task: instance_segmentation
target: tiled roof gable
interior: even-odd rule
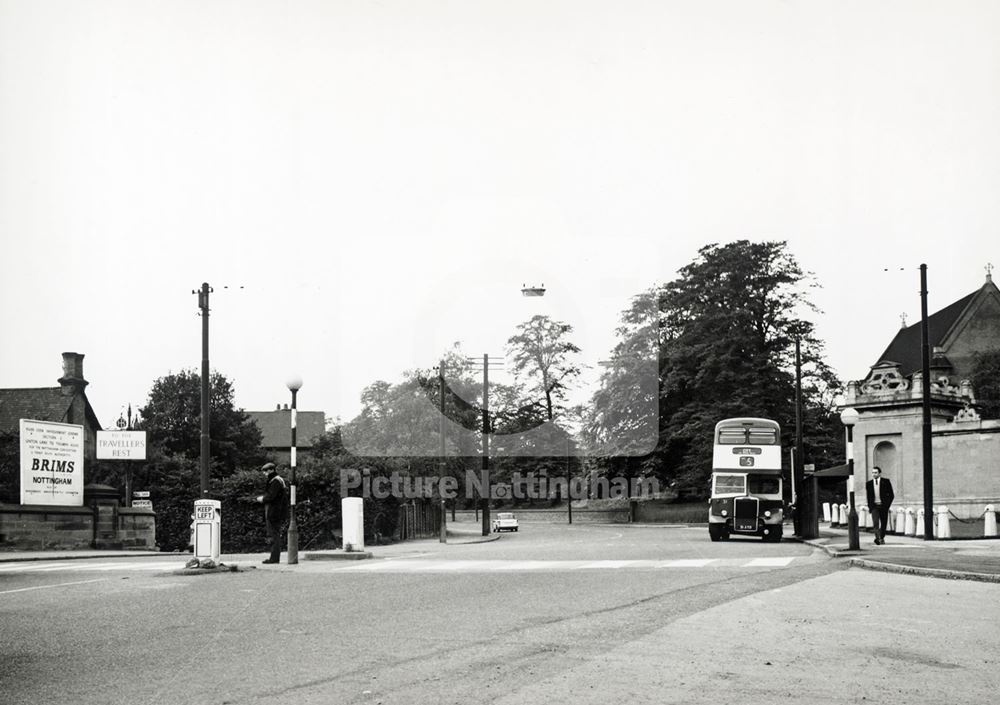
[[[61,423],[65,421],[66,412],[72,402],[72,397],[63,395],[61,387],[41,388],[0,389],[0,432],[10,432],[17,433],[19,429],[19,420],[23,418]]]

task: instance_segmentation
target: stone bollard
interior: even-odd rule
[[[831,527],[836,527],[840,524],[839,515],[839,504],[833,503],[830,508],[831,512],[831,518],[830,523]]]
[[[914,511],[911,507],[905,510],[905,522],[904,524],[905,528],[904,532],[906,536],[915,536],[916,530],[916,525]]]
[[[941,505],[937,511],[937,520],[935,524],[935,537],[939,539],[951,539],[950,524],[950,520],[949,511],[947,506]]]
[[[984,521],[984,536],[989,537],[997,537],[998,535],[996,514],[994,505],[989,505],[985,508]]]
[[[925,513],[922,507],[918,509],[916,517],[916,537],[920,538],[924,538],[926,535],[924,521]]]
[[[825,501],[822,505],[824,521],[827,523],[832,523],[831,510],[830,503]]]
[[[905,535],[906,519],[906,514],[904,509],[901,507],[895,511],[896,517],[895,525],[896,529],[895,533],[899,535]]]
[[[842,528],[847,528],[849,524],[849,517],[847,504],[840,504],[840,524]]]

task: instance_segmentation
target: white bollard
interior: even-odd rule
[[[840,522],[840,514],[839,509],[840,505],[833,503],[831,506],[831,527],[835,527],[839,526]]]
[[[864,529],[868,530],[873,528],[873,523],[871,514],[867,506],[862,506],[860,512],[861,510],[862,520],[861,525]]]
[[[887,513],[887,520],[885,528],[885,533],[894,533],[894,514],[890,509]]]
[[[365,551],[364,534],[363,507],[363,499],[359,497],[344,497],[342,501],[342,513],[343,547],[344,551]]]
[[[829,502],[824,502],[822,505],[824,521],[827,523],[831,523],[832,519],[831,518],[831,508]]]
[[[949,511],[947,506],[941,505],[937,511],[937,520],[935,524],[935,537],[939,539],[951,539],[950,524],[950,520]]]
[[[907,536],[915,536],[916,532],[916,526],[914,510],[911,508],[906,508],[905,512],[904,533]]]
[[[840,504],[840,523],[841,527],[847,528],[849,524],[849,517],[848,508],[847,504]]]
[[[895,533],[899,535],[905,535],[906,519],[906,514],[904,509],[900,507],[896,511],[896,518],[895,525],[896,529]]]
[[[994,505],[989,505],[985,508],[984,521],[984,536],[989,537],[994,537],[998,536],[997,522],[995,509]]]
[[[925,513],[922,507],[918,509],[916,517],[916,537],[920,538],[924,538],[926,534],[925,530],[924,521]]]

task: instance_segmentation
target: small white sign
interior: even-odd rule
[[[138,499],[139,498],[150,498],[150,491],[133,491],[133,497]]]
[[[83,506],[84,426],[25,419],[20,419],[20,504]]]
[[[151,500],[147,499],[134,499],[132,502],[132,508],[144,508],[152,510],[153,506]]]
[[[124,460],[146,460],[146,431],[98,431],[96,441],[96,459]]]

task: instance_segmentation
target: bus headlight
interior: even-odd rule
[[[764,512],[763,516],[766,518],[771,518],[772,514],[771,515],[771,511],[768,510]]]
[[[725,517],[728,516],[728,511],[724,509],[721,512],[721,516]]]

